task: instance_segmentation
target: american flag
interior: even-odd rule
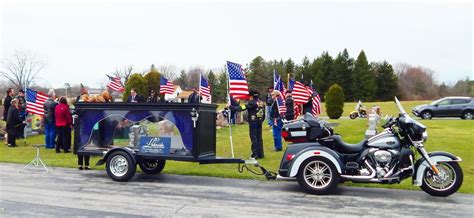
[[[304,85],[300,82],[290,79],[289,86],[290,88],[288,89],[292,90],[292,96],[294,100],[296,106],[298,104],[303,104],[307,103],[312,94],[312,91],[310,92],[306,89]]]
[[[113,91],[122,92],[125,90],[120,77],[114,77],[107,75],[109,79],[109,84],[108,82],[107,87],[113,90]]]
[[[26,92],[26,103],[27,103],[26,107],[26,111],[30,113],[39,115],[43,116],[44,114],[44,106],[43,106],[48,97],[47,95],[41,92],[38,92],[31,89],[27,89]]]
[[[274,90],[279,92],[283,99],[286,99],[285,93],[286,95],[286,89],[283,82],[278,74],[274,70]]]
[[[278,108],[280,114],[285,114],[286,112],[286,107],[284,99],[285,99],[284,92],[285,94],[286,90],[280,77],[275,71],[274,73],[274,77],[276,81],[274,81],[274,91],[276,91],[280,93],[281,94],[277,97],[276,101]]]
[[[315,117],[316,116],[321,114],[321,100],[319,94],[313,87],[313,83],[311,80],[311,83],[309,87],[307,87],[308,92],[310,92],[312,96],[312,113]]]
[[[199,90],[199,94],[204,97],[209,98],[210,98],[211,95],[210,90],[211,87],[210,86],[208,80],[206,80],[201,74],[201,78]]]
[[[247,81],[243,72],[242,66],[239,64],[227,61],[227,65],[229,78],[229,95],[234,98],[247,99],[249,94]]]
[[[164,77],[162,75],[160,78],[160,94],[173,94],[174,92],[174,90],[173,83]]]

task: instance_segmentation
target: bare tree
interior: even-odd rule
[[[32,84],[46,64],[42,61],[34,54],[28,51],[15,51],[11,58],[7,58],[2,61],[2,63],[4,70],[0,71],[0,75],[7,79],[11,83],[18,88],[28,87]]]
[[[399,88],[402,99],[407,100],[423,100],[434,99],[439,97],[439,86],[436,82],[434,78],[434,72],[430,69],[419,66],[417,68],[407,64],[399,64],[395,67],[399,80]]]
[[[127,66],[120,68],[116,68],[113,74],[115,75],[113,76],[117,76],[124,80],[124,84],[126,84],[129,78],[133,73],[134,69],[133,65],[129,65],[131,66]]]
[[[176,78],[178,71],[177,67],[174,65],[160,65],[158,68],[159,73],[163,76],[169,80],[174,80]]]

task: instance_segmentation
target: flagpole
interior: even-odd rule
[[[228,81],[227,84],[227,94],[229,107],[228,110],[228,116],[229,130],[230,136],[231,154],[233,159],[234,157],[234,151],[233,147],[232,132],[231,121],[231,117],[230,102],[231,104],[230,93],[229,88],[230,78],[228,74],[228,66],[226,62],[226,72]]]
[[[289,90],[289,87],[290,75],[291,74],[287,73],[287,90]]]
[[[198,86],[199,84],[198,88],[199,86],[198,91],[198,95],[199,103],[201,103],[201,95],[200,97],[201,93],[201,84],[202,80],[201,82],[202,76],[202,71],[200,74],[199,82]]]
[[[25,130],[26,126],[27,125],[25,125],[23,129],[24,142],[25,146],[27,144],[26,140],[27,136],[27,134]],[[23,91],[24,91],[25,97],[24,95],[25,103],[26,105],[26,91],[27,87],[25,87]],[[28,122],[26,122],[27,120],[27,116],[26,107],[25,110],[25,119],[24,117],[25,124]]]

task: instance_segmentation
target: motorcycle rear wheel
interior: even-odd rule
[[[421,189],[427,193],[431,195],[441,197],[445,197],[450,195],[454,193],[461,187],[463,180],[463,173],[461,168],[457,162],[441,162],[436,165],[437,169],[441,172],[441,175],[437,175],[429,168],[426,169],[423,175],[423,179]]]
[[[306,193],[319,195],[323,195],[330,194],[334,193],[340,180],[340,176],[336,168],[332,162],[326,158],[322,157],[311,157],[304,161],[301,165],[298,172],[297,176],[297,180],[300,186]]]
[[[358,115],[356,114],[358,113],[352,113],[349,115],[350,119],[356,119]]]

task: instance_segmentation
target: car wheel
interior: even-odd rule
[[[304,161],[301,165],[298,172],[297,176],[297,180],[300,186],[306,193],[313,194],[322,195],[334,193],[340,180],[340,176],[336,168],[332,162],[326,158],[320,157],[313,157]]]
[[[432,119],[432,113],[429,111],[423,111],[421,114],[421,118],[424,119]]]
[[[469,111],[467,111],[463,113],[462,118],[462,119],[471,120],[474,118],[474,116],[473,112]]]
[[[153,160],[143,159],[139,161],[139,166],[142,171],[147,174],[157,174],[161,172],[165,166],[166,162],[165,160]]]

